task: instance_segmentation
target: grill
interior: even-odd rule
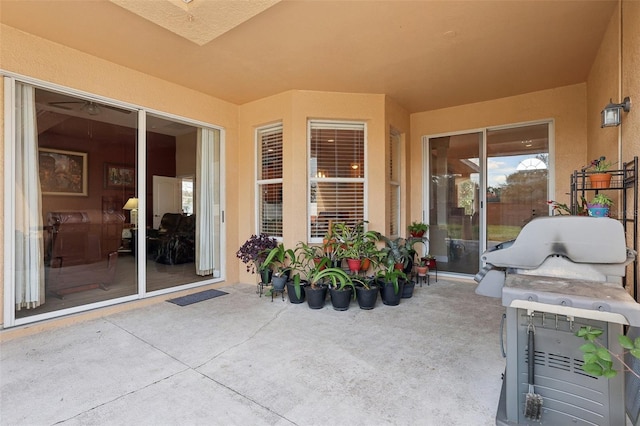
[[[506,350],[503,343],[506,366],[496,419],[496,425],[521,425],[536,424],[559,425],[626,425],[626,413],[637,425],[640,387],[637,380],[630,380],[625,393],[625,375],[617,364],[618,375],[610,379],[589,375],[582,370],[583,355],[579,348],[585,341],[574,334],[583,326],[591,326],[604,330],[598,341],[615,354],[623,354],[616,337],[627,327],[631,333],[637,333],[636,327],[640,326],[640,307],[621,285],[627,265],[635,259],[635,252],[626,247],[624,231],[621,223],[613,219],[575,216],[556,216],[535,219],[526,225],[515,240],[500,244],[482,255],[485,266],[476,276],[478,294],[500,298],[506,309],[501,337],[506,335]],[[540,420],[526,418],[524,412],[526,395],[528,391],[528,331],[531,326],[535,330],[534,373],[535,392],[544,398]]]

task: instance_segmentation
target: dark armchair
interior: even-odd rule
[[[156,262],[170,265],[194,262],[195,258],[195,228],[196,220],[195,215],[184,215],[177,213],[165,213],[162,218],[159,229],[155,230],[149,230],[148,235],[148,253],[153,257]]]

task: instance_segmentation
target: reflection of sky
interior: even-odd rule
[[[535,159],[537,155],[516,155],[518,156],[495,157],[489,158],[487,167],[488,177],[487,181],[489,186],[492,187],[503,185],[506,181],[507,176],[518,171],[517,166],[524,160],[531,159]]]

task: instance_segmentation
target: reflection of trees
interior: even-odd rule
[[[507,176],[505,184],[501,185],[500,198],[501,202],[528,206],[531,210],[531,216],[543,215],[547,215],[548,208],[547,203],[548,169],[536,169],[534,170],[521,170]]]
[[[546,204],[548,173],[547,169],[537,169],[533,170],[521,170],[507,176],[505,184],[501,185],[500,196],[502,202],[522,203],[529,202],[536,202],[541,200]]]

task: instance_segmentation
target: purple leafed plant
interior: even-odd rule
[[[255,273],[257,268],[259,269],[264,260],[271,249],[277,247],[277,240],[265,234],[261,234],[258,236],[254,234],[243,244],[237,252],[236,255],[242,262],[246,264],[246,268],[247,272]]]

